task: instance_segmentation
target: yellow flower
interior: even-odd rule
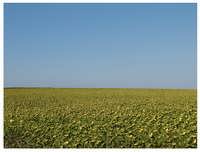
[[[153,133],[150,133],[149,136],[151,139],[153,137]]]
[[[70,142],[67,141],[63,143],[65,144],[63,145],[66,145]]]
[[[142,128],[138,131],[141,132],[143,131],[143,128]]]

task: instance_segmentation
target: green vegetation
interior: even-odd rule
[[[5,89],[4,112],[4,145],[6,148],[17,147],[29,147],[33,148],[42,147],[48,148],[67,147],[72,148],[77,147],[86,148],[98,148],[102,147],[113,148],[111,147],[119,148],[124,147],[131,148],[144,148],[149,147],[153,148],[178,147],[184,148],[189,147],[197,147],[197,99],[196,90],[178,90],[156,89],[56,89],[50,88],[46,89],[32,88],[24,89]]]

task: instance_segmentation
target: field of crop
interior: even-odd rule
[[[33,89],[5,89],[4,100],[4,144],[5,148],[10,148],[14,147],[25,148],[27,147],[32,148],[58,148],[62,147],[71,148],[120,148],[124,147],[129,148],[144,148],[148,147],[155,148],[164,148],[179,147],[183,148],[190,147],[197,147],[197,97],[196,90],[177,90],[155,89],[52,89],[54,88],[42,89],[37,88]]]

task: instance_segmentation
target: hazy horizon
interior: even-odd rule
[[[63,88],[141,88],[197,89],[197,25],[196,21],[197,5],[192,3],[184,4],[99,4],[10,4],[6,3],[4,6],[4,87],[40,87]]]
[[[4,89],[20,88],[18,89],[23,88],[21,89],[26,88],[28,88],[26,89],[31,88],[29,89],[34,88],[32,89],[37,88],[42,88],[40,89],[45,88],[43,89],[47,88],[48,90],[48,88],[52,89],[56,88],[54,89],[156,89],[154,90],[159,89],[163,90],[162,89],[166,90],[164,89],[169,90],[167,89],[172,90],[177,90],[175,89],[180,90],[197,90],[197,88],[169,88],[171,87],[166,88],[152,87],[151,88],[145,87],[147,88],[141,87],[56,87],[52,86],[54,87],[48,86],[23,86],[25,87],[21,86],[9,86],[5,87],[4,85]]]

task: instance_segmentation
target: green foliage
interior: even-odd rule
[[[197,148],[197,99],[196,90],[176,90],[154,89],[49,89],[36,89],[5,89],[4,112],[4,146],[7,148],[17,147],[24,148],[77,148],[131,148],[184,148],[188,147]]]

